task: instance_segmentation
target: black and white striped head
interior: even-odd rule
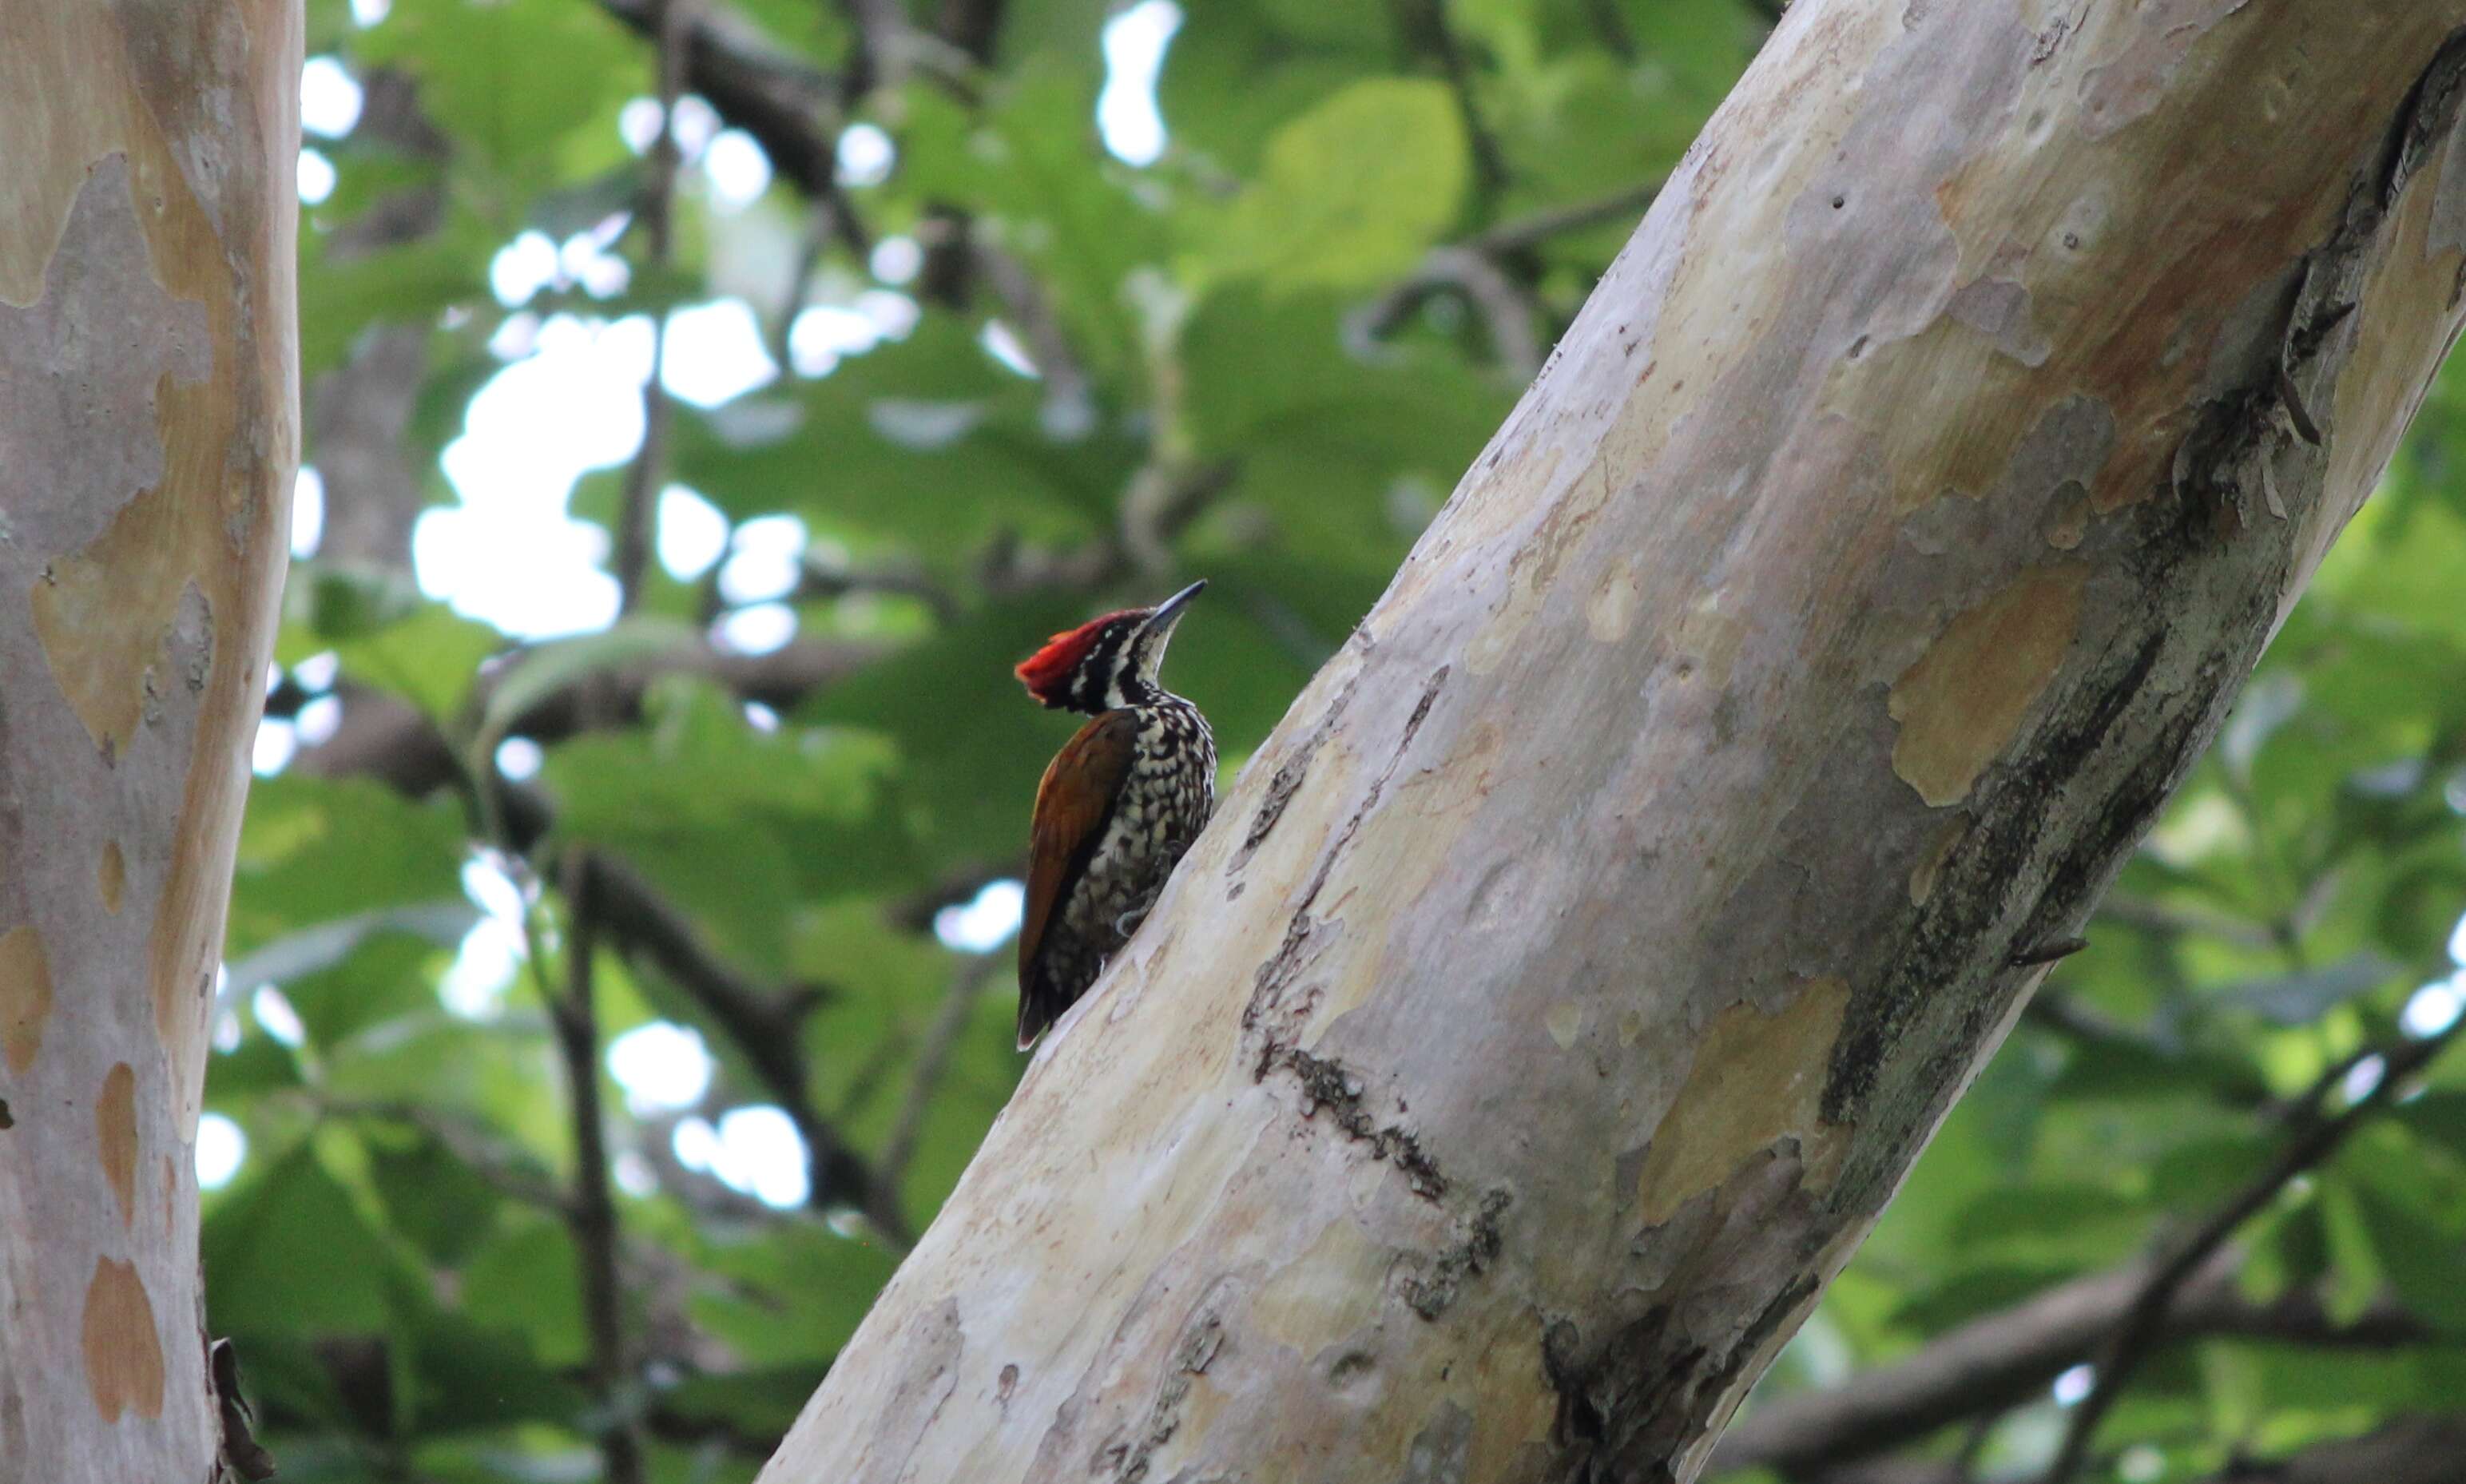
[[[1158,670],[1175,627],[1188,604],[1207,584],[1201,579],[1153,608],[1125,610],[1102,616],[1054,637],[1014,670],[1030,694],[1046,708],[1094,713],[1152,703],[1165,694],[1157,683]]]

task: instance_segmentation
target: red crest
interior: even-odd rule
[[[1065,688],[1070,676],[1093,646],[1107,625],[1136,611],[1126,610],[1100,616],[1071,630],[1055,634],[1030,657],[1014,667],[1016,675],[1038,701],[1052,701]]]

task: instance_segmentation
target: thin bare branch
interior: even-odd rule
[[[598,905],[590,862],[577,851],[567,858],[561,881],[569,907],[564,952],[566,981],[561,994],[549,987],[534,949],[533,971],[541,975],[568,1088],[574,1158],[574,1187],[567,1206],[568,1223],[577,1252],[584,1315],[591,1342],[590,1382],[598,1405],[604,1474],[610,1484],[640,1484],[645,1475],[641,1444],[628,1393],[632,1388],[618,1268],[619,1225],[613,1193],[599,1081],[599,1049],[594,976]]]
[[[1919,1441],[1951,1423],[1995,1415],[2043,1393],[2058,1374],[2091,1358],[2123,1320],[2156,1268],[2146,1259],[2074,1280],[1949,1331],[1896,1362],[1859,1372],[1841,1385],[1759,1402],[1722,1437],[1706,1471],[1707,1478],[1756,1467],[1832,1482],[1847,1469]],[[2231,1249],[2216,1252],[2179,1288],[2163,1318],[2163,1344],[2213,1336],[2239,1336],[2323,1349],[2368,1350],[2459,1341],[2399,1309],[2382,1306],[2341,1323],[2313,1293],[2291,1293],[2265,1304],[2247,1299],[2238,1286],[2239,1254]]]
[[[810,1071],[798,1034],[804,1012],[819,990],[810,987],[783,994],[755,984],[710,951],[690,920],[620,863],[605,856],[594,858],[593,868],[607,933],[622,954],[649,961],[698,1003],[795,1126],[806,1145],[812,1203],[818,1207],[851,1206],[863,1213],[888,1242],[905,1248],[913,1235],[889,1186],[817,1111],[812,1094]]]
[[[641,392],[643,429],[641,444],[626,473],[613,557],[613,574],[619,588],[619,613],[636,612],[645,593],[658,493],[664,480],[665,450],[672,411],[662,379],[668,315],[663,307],[654,314],[651,365]],[[673,259],[673,200],[681,161],[675,116],[684,87],[698,0],[659,0],[658,78],[661,128],[650,148],[639,215],[646,238],[646,261],[656,278],[663,278]]]
[[[918,1053],[915,1067],[895,1122],[877,1161],[878,1179],[894,1188],[898,1184],[917,1146],[931,1100],[952,1054],[984,988],[998,978],[995,971],[1001,960],[996,954],[979,955],[964,964],[951,986]]]

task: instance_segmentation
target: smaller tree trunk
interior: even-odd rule
[[[287,545],[289,491],[297,458],[295,279],[297,100],[303,43],[299,0],[177,6],[131,0],[0,7],[0,1484],[191,1484],[212,1476],[219,1433],[202,1327],[193,1150],[229,883]]]

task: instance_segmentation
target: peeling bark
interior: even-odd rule
[[[1264,746],[1121,959],[1046,1045],[983,1150],[764,1474],[766,1484],[917,1480],[1690,1480],[1742,1395],[1861,1240],[1927,1139],[2200,752],[2325,549],[2374,483],[2457,330],[2466,262],[2466,140],[2457,137],[2466,0],[1803,1],[1697,142],[1536,384],[1362,626]]]
[[[201,1105],[211,995],[285,552],[298,429],[294,281],[301,18],[295,0],[183,8],[116,0],[108,4],[11,6],[0,17],[0,1484],[210,1479],[221,1435],[202,1325],[192,1146]]]

